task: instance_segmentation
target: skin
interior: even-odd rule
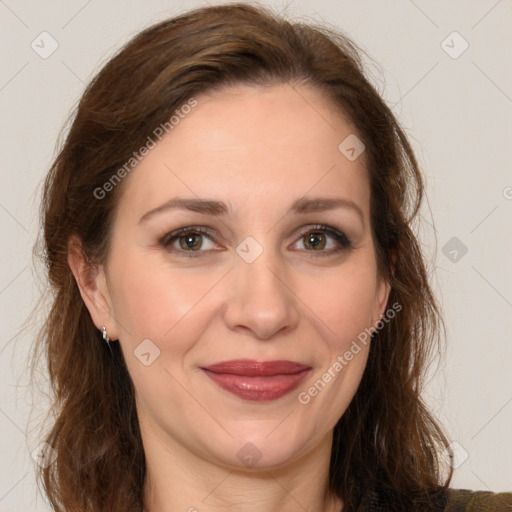
[[[198,105],[147,155],[125,181],[113,226],[111,248],[106,263],[95,268],[87,267],[79,250],[70,249],[69,262],[96,327],[106,326],[110,338],[119,341],[136,390],[136,401],[147,465],[146,512],[188,511],[340,511],[342,502],[328,494],[327,483],[333,428],[354,396],[367,361],[369,343],[306,405],[300,403],[297,395],[318,380],[364,329],[376,324],[386,309],[390,286],[378,276],[370,223],[370,193],[363,156],[350,162],[337,147],[355,129],[316,90],[287,84],[265,88],[239,87],[197,97]],[[298,389],[275,401],[257,402],[244,400],[218,387],[199,367],[227,360],[245,358],[263,361],[280,359],[297,361],[313,368]],[[178,209],[164,210],[140,222],[142,215],[175,197],[204,198],[226,202],[231,213],[219,216]],[[196,257],[174,253],[159,240],[179,227],[208,226],[214,234],[192,239]],[[305,196],[350,199],[361,209],[362,217],[347,207],[307,213],[288,213],[292,202]],[[328,233],[320,232],[320,249],[314,249],[300,229],[323,223],[347,234],[353,246],[345,249]],[[254,262],[248,263],[235,251],[248,235],[254,238],[264,251]],[[151,339],[161,354],[147,367],[133,353],[144,339]],[[250,441],[262,455],[255,465],[248,468],[236,455]],[[180,240],[171,243],[178,252]]]

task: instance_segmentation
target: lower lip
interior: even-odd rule
[[[252,377],[222,373],[217,373],[204,369],[204,373],[218,385],[223,389],[243,399],[253,401],[268,401],[275,400],[289,393],[298,387],[300,383],[306,376],[310,372],[310,368],[294,374],[269,376],[260,376]]]

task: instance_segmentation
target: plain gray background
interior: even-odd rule
[[[448,330],[446,358],[432,369],[426,395],[427,402],[444,425],[456,451],[456,472],[451,486],[496,491],[512,490],[512,379],[511,375],[512,253],[512,74],[510,65],[512,1],[444,1],[398,0],[392,1],[318,0],[314,2],[270,0],[263,3],[292,17],[331,23],[349,35],[377,62],[369,68],[381,93],[392,107],[410,137],[426,177],[429,209],[425,203],[418,232],[430,264],[433,285],[443,307]],[[0,214],[2,245],[0,265],[0,304],[2,332],[0,359],[0,511],[50,510],[36,490],[31,452],[38,446],[37,415],[46,412],[45,398],[31,394],[27,358],[38,318],[24,331],[19,330],[38,299],[42,285],[32,263],[31,250],[38,231],[38,210],[41,182],[55,154],[55,146],[61,129],[88,81],[113,52],[144,27],[193,7],[217,3],[202,1],[28,1],[0,0],[0,25],[3,36],[0,84],[1,132],[1,177]],[[54,39],[59,47],[44,59],[39,53],[50,50]]]

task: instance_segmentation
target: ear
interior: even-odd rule
[[[387,277],[381,277],[378,282],[373,315],[373,326],[376,325],[385,313],[391,289],[391,283]],[[395,249],[391,249],[391,275],[395,276],[395,271],[397,259],[397,252]]]
[[[374,306],[373,321],[372,325],[375,326],[380,320],[385,313],[388,300],[391,289],[391,284],[388,279],[383,277],[384,278],[380,278],[377,284],[377,289]]]
[[[101,331],[103,326],[106,328],[108,335],[111,340],[117,339],[117,335],[113,315],[112,303],[109,295],[105,271],[102,265],[93,264],[84,253],[81,241],[77,236],[71,236],[68,245],[68,264],[77,283],[82,298],[87,308],[96,327]]]

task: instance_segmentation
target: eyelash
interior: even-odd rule
[[[202,226],[188,226],[174,231],[166,235],[160,240],[160,244],[169,251],[181,256],[193,258],[203,256],[202,253],[209,251],[188,251],[171,247],[172,243],[184,235],[193,233],[197,234],[206,235],[213,243],[214,233],[210,228]],[[336,249],[322,250],[317,251],[304,249],[307,252],[316,253],[315,256],[328,256],[341,251],[353,248],[351,240],[342,232],[328,225],[311,225],[300,231],[297,241],[311,233],[321,233],[330,235],[339,245]]]

